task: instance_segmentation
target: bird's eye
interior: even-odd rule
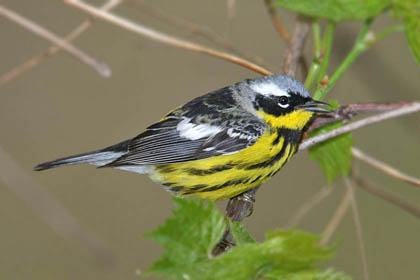
[[[283,108],[287,108],[289,105],[289,98],[286,96],[282,96],[279,98],[279,102],[278,105]]]

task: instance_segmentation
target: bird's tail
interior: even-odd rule
[[[115,160],[126,153],[127,153],[128,149],[128,145],[129,141],[125,141],[118,144],[103,149],[81,154],[71,156],[57,159],[52,161],[42,163],[35,166],[34,169],[36,171],[40,171],[61,166],[69,165],[86,163],[95,165],[100,166],[105,165]]]

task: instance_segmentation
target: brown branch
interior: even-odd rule
[[[411,202],[407,201],[406,199],[399,196],[389,191],[383,189],[355,174],[351,174],[351,179],[360,187],[364,190],[372,194],[377,197],[381,198],[386,201],[396,206],[414,216],[420,219],[420,207]]]
[[[305,41],[309,32],[309,27],[310,19],[307,18],[301,15],[297,15],[297,21],[295,25],[289,48],[285,60],[283,68],[283,73],[288,75],[294,77],[301,57]]]
[[[278,16],[277,17],[277,12],[275,8],[273,7],[272,2],[274,1],[270,0],[264,0],[265,2],[266,7],[271,19],[274,26],[277,31],[285,42],[289,44],[291,39],[289,32],[287,30],[281,22]]]
[[[33,57],[22,64],[20,64],[1,76],[0,77],[0,87],[7,83],[11,81],[21,75],[25,72],[37,66],[41,63],[46,59],[50,57],[59,52],[62,48],[58,45],[52,45],[44,52],[40,54]],[[64,39],[67,42],[71,42],[85,32],[91,26],[94,19],[88,19],[83,22],[67,35]],[[110,10],[122,2],[124,0],[110,0],[100,8],[106,10]]]
[[[28,175],[2,147],[0,147],[0,183],[12,192],[30,208],[56,233],[65,239],[69,239],[82,244],[94,257],[97,261],[104,265],[109,266],[113,265],[115,261],[115,256],[111,249],[94,235],[83,228],[70,213],[36,182]]]
[[[318,205],[332,193],[334,189],[333,187],[322,187],[316,194],[311,197],[304,203],[301,206],[292,216],[289,220],[285,226],[287,228],[291,227],[295,227],[303,218],[306,215],[311,212],[312,209]]]
[[[409,105],[380,114],[375,115],[346,125],[325,133],[310,138],[305,140],[301,143],[299,147],[299,151],[306,149],[319,143],[335,137],[352,131],[368,125],[383,121],[387,119],[393,118],[404,115],[420,111],[420,102],[413,102],[409,104]]]
[[[84,63],[90,66],[103,77],[111,77],[111,70],[105,63],[99,62],[81,50],[75,47],[58,36],[35,23],[12,11],[0,5],[0,14],[12,21],[18,24],[39,36],[50,41],[59,46],[78,59]]]
[[[123,28],[156,41],[176,47],[205,54],[223,59],[224,60],[237,64],[264,75],[270,75],[272,72],[258,65],[240,57],[227,53],[219,51],[191,42],[174,37],[164,33],[133,22],[108,12],[102,11],[90,5],[77,0],[64,0],[65,3],[80,9],[94,16],[106,21],[110,22]]]
[[[420,179],[407,175],[391,166],[368,155],[357,148],[353,147],[352,149],[352,153],[355,157],[385,173],[395,178],[400,180],[414,185],[418,187],[420,187]]]
[[[185,30],[194,34],[202,37],[211,42],[220,46],[221,47],[231,51],[237,55],[243,58],[261,66],[264,68],[269,69],[271,68],[263,61],[263,59],[257,56],[249,54],[244,51],[240,49],[225,38],[211,29],[210,27],[206,26],[199,25],[168,13],[156,7],[148,5],[145,1],[140,2],[135,0],[127,1],[127,3],[137,8],[151,16],[161,21],[163,21],[171,25]],[[275,71],[270,70],[271,73]]]
[[[351,191],[347,190],[342,199],[338,207],[334,213],[332,217],[325,228],[323,232],[321,240],[319,242],[320,245],[326,245],[329,241],[335,231],[346,213],[350,205],[351,195]]]
[[[320,115],[314,120],[310,126],[307,131],[311,131],[327,124],[339,121],[347,122],[357,116],[361,114],[370,113],[375,113],[386,112],[391,110],[400,108],[418,103],[419,102],[389,102],[387,103],[361,103],[345,105],[329,113]]]
[[[355,194],[354,187],[350,181],[346,176],[344,179],[347,188],[351,193],[351,197],[350,201],[352,212],[353,219],[356,230],[356,235],[358,240],[360,255],[361,253],[361,260],[363,272],[363,275],[365,280],[369,280],[369,271],[368,266],[365,246],[360,218],[357,202]]]

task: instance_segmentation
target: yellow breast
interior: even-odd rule
[[[213,200],[233,197],[248,190],[257,186],[274,175],[293,154],[296,149],[295,144],[287,142],[285,137],[280,135],[274,131],[268,131],[260,137],[258,141],[253,145],[239,152],[229,155],[224,155],[188,162],[155,166],[155,174],[151,176],[153,180],[164,185],[170,190],[181,196],[193,196]]]

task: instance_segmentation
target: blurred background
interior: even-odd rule
[[[98,19],[73,44],[112,68],[111,78],[104,78],[64,51],[45,59],[41,64],[0,86],[0,179],[0,279],[136,279],[164,250],[143,235],[164,222],[171,214],[171,196],[144,176],[123,171],[82,166],[62,168],[36,173],[32,171],[33,165],[63,156],[98,149],[135,136],[171,109],[197,96],[244,79],[258,77],[256,73],[219,59],[160,44]],[[357,187],[356,191],[371,279],[418,279],[420,275],[420,220]],[[339,100],[341,104],[364,102],[410,101],[419,99],[420,69],[412,57],[402,33],[395,33],[376,44],[358,60],[343,77],[328,97]],[[276,70],[280,71],[286,47],[273,26],[263,1],[236,1],[234,19],[229,20],[226,0],[155,0],[145,2],[170,14],[208,27],[229,39],[234,46],[261,57]],[[300,206],[327,184],[322,172],[306,151],[299,154],[273,179],[264,185],[258,193],[253,215],[244,222],[252,235],[262,241],[267,230],[285,226]],[[413,176],[420,176],[419,115],[414,114],[360,129],[355,134],[355,146]],[[59,1],[0,0],[1,4],[63,37],[86,19],[88,15]],[[46,51],[51,43],[29,32],[4,17],[0,17],[1,50],[0,55],[0,75]],[[336,258],[328,264],[359,279],[362,274],[358,245],[352,217],[349,210],[331,241],[340,244]],[[199,37],[156,18],[135,2],[144,3],[139,0],[127,0],[112,11],[134,21],[182,38],[211,45]],[[297,227],[315,233],[321,233],[337,207],[345,190],[345,184],[340,180],[332,185],[333,193],[304,218]],[[392,191],[420,206],[420,190],[392,178],[356,160],[354,170],[383,188]],[[349,22],[338,26],[333,48],[332,68],[336,66],[351,48],[361,24]],[[393,23],[391,16],[386,14],[375,21],[373,28],[379,30]],[[293,28],[294,14],[279,10],[279,16],[289,30]],[[310,36],[306,48],[307,57],[311,59],[312,42]],[[98,6],[105,2],[97,0],[88,2]],[[219,202],[220,210],[224,209],[226,202]]]

